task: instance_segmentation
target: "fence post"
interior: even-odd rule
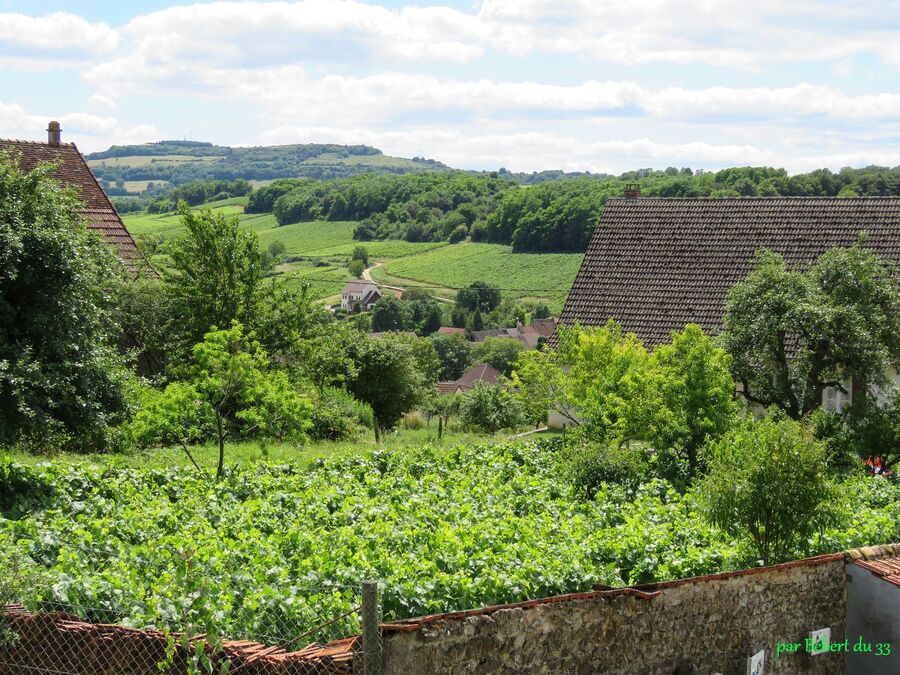
[[[378,594],[378,581],[363,581],[361,585],[362,601],[362,629],[363,651],[363,675],[382,675],[382,647],[380,626],[381,616]]]

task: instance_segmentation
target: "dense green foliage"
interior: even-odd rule
[[[350,358],[355,365],[355,373],[348,383],[348,389],[360,400],[371,406],[374,414],[374,429],[377,441],[382,430],[392,430],[404,413],[410,411],[420,401],[428,382],[417,360],[416,352],[410,343],[397,336],[386,336],[380,339],[361,339],[353,341],[349,347]]]
[[[172,242],[168,249],[173,264],[165,276],[167,291],[171,299],[171,316],[173,332],[180,334],[180,349],[187,349],[199,342],[213,326],[227,327],[235,320],[252,327],[255,323],[258,293],[262,275],[259,246],[255,233],[240,227],[237,220],[209,210],[193,211],[182,203],[179,210],[187,233]]]
[[[492,433],[496,432],[502,429],[514,429],[523,423],[524,417],[522,407],[518,400],[514,398],[503,384],[489,384],[479,380],[472,389],[462,394],[459,401],[461,418],[464,424],[468,427]]]
[[[754,403],[777,406],[796,420],[820,406],[826,386],[842,387],[844,379],[863,373],[874,385],[884,384],[888,365],[900,363],[900,276],[895,265],[858,244],[850,248],[837,248],[823,254],[809,271],[788,270],[782,256],[765,250],[758,254],[755,269],[730,291],[724,319],[723,344],[733,357],[733,374],[743,387],[742,395]]]
[[[460,224],[467,228],[483,220],[495,208],[503,192],[511,187],[510,183],[494,178],[456,172],[411,174],[396,176],[370,174],[332,181],[296,181],[294,187],[274,200],[272,209],[280,225],[313,220],[360,220],[353,237],[362,240],[400,238],[413,242],[446,240]],[[251,197],[252,209],[262,208],[275,193],[286,189],[287,182],[267,187],[265,197]]]
[[[513,386],[526,409],[541,408],[558,412],[577,428],[577,434],[595,444],[625,446],[634,443],[645,444],[651,451],[648,458],[659,474],[682,486],[703,468],[699,457],[702,446],[727,431],[734,422],[736,411],[732,400],[734,387],[729,371],[730,358],[697,325],[688,325],[682,333],[673,333],[672,344],[662,344],[650,353],[633,334],[624,334],[615,322],[611,321],[605,327],[585,328],[559,328],[559,349],[522,352],[512,375]]]
[[[489,337],[477,344],[472,348],[471,359],[472,363],[487,363],[506,376],[510,375],[521,352],[525,350],[525,346],[522,341],[514,338]]]
[[[53,165],[43,165],[28,173],[19,170],[17,158],[0,153],[0,444],[25,444],[41,450],[55,447],[88,450],[108,447],[113,440],[111,434],[126,413],[125,372],[114,346],[118,336],[112,304],[122,273],[119,262],[95,234],[89,233],[76,212],[79,204],[71,190],[61,188],[50,176]]]
[[[836,174],[826,169],[790,176],[785,170],[766,167],[736,167],[714,172],[694,172],[689,169],[644,170],[628,172],[619,176],[559,176],[545,171],[547,182],[538,181],[536,176],[525,176],[500,172],[501,176],[516,180],[524,185],[536,182],[540,184],[505,192],[503,200],[482,231],[479,227],[472,235],[472,239],[513,245],[514,251],[584,251],[608,198],[622,196],[626,183],[639,183],[643,197],[702,197],[803,196],[871,196],[900,195],[900,168],[868,167],[864,169],[844,169]]]
[[[49,581],[19,589],[20,601],[52,600],[89,619],[178,628],[186,623],[235,638],[281,635],[288,625],[292,638],[345,612],[358,603],[357,584],[366,577],[383,579],[385,618],[390,619],[588,590],[593,583],[642,583],[738,568],[747,562],[743,549],[703,523],[693,493],[681,495],[663,482],[652,480],[630,492],[613,483],[599,487],[594,501],[581,501],[559,473],[553,448],[527,443],[435,451],[428,448],[324,462],[305,472],[290,466],[259,466],[231,471],[216,485],[188,470],[150,468],[131,470],[45,466],[35,471],[0,463],[0,477],[25,475],[35,486],[50,485],[54,490],[41,505],[32,504],[18,521],[0,521],[0,537],[21,538],[15,546],[3,540],[0,549],[25,551],[50,571]],[[812,541],[810,552],[825,552],[900,537],[900,501],[897,487],[880,478],[853,482],[854,515],[846,530],[828,530]],[[14,500],[29,500],[29,490],[7,491]],[[343,624],[348,634],[359,626]]]
[[[700,485],[706,516],[711,522],[734,536],[749,536],[763,565],[784,561],[793,556],[808,554],[813,535],[824,530],[835,517],[834,486],[829,482],[825,446],[812,439],[800,424],[791,420],[749,419],[709,447],[709,472]]]
[[[135,419],[129,424],[131,434],[139,446],[180,445],[194,462],[188,444],[202,442],[215,435],[219,449],[217,479],[223,476],[226,438],[245,437],[303,442],[312,417],[310,400],[292,387],[285,372],[273,368],[266,353],[252,336],[246,336],[240,323],[234,322],[229,329],[211,331],[193,348],[191,363],[177,370],[182,381],[174,382],[161,391],[149,390]]]

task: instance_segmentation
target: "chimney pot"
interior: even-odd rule
[[[59,121],[51,121],[48,126],[48,143],[52,146],[59,146],[61,143],[61,129]]]
[[[626,199],[636,199],[640,197],[641,193],[640,183],[630,183],[625,185],[624,191],[624,195]]]

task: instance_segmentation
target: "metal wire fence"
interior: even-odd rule
[[[255,603],[216,605],[198,581],[202,569],[186,573],[181,593],[158,604],[155,615],[146,604],[109,594],[87,593],[50,574],[27,554],[27,541],[11,548],[7,539],[0,572],[0,673],[114,674],[163,673],[360,673],[374,675],[381,674],[381,612],[378,582],[293,589],[290,598],[283,599],[274,591],[265,608]],[[306,611],[294,611],[299,597],[301,605],[308,598]]]

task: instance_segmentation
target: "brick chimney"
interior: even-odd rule
[[[627,199],[636,199],[640,197],[641,193],[640,184],[638,183],[629,183],[625,185],[624,192],[624,197]]]
[[[61,128],[58,121],[51,121],[48,126],[48,143],[52,146],[60,146],[61,142]]]

